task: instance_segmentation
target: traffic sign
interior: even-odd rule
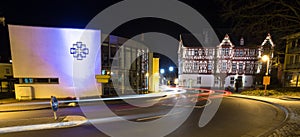
[[[59,105],[57,98],[55,96],[51,96],[51,100],[50,103],[52,110],[56,112],[58,109],[58,103]]]
[[[264,76],[263,79],[263,85],[270,85],[270,76]]]
[[[108,83],[111,76],[109,75],[96,75],[97,82],[100,83]]]

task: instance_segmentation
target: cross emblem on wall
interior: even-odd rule
[[[78,60],[82,60],[89,54],[89,50],[86,46],[86,44],[84,44],[81,42],[75,42],[77,43],[72,45],[74,46],[71,48],[70,49],[70,54],[72,54],[74,58],[76,58]]]

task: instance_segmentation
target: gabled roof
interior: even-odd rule
[[[234,47],[234,46],[230,40],[229,36],[227,33],[222,41],[218,46],[218,47],[226,45],[227,46]]]
[[[271,36],[269,32],[265,39],[261,45],[262,46],[266,45],[268,43],[273,47],[271,48],[275,47],[275,46],[271,38]]]
[[[190,34],[181,34],[181,38],[183,46],[188,47],[202,47],[202,46],[201,42],[197,40],[197,39],[194,35]],[[196,35],[198,35],[197,33]]]

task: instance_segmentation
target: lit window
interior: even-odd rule
[[[239,72],[242,72],[243,70],[243,63],[239,63]]]
[[[212,69],[212,64],[210,63],[208,63],[208,71],[211,71]]]
[[[201,55],[204,56],[205,56],[205,50],[203,48],[202,51]]]
[[[239,49],[235,49],[234,52],[234,56],[239,56]]]
[[[225,48],[222,48],[221,52],[221,56],[224,56],[225,54]]]
[[[196,61],[194,64],[194,71],[197,71],[199,67],[198,63]]]
[[[251,67],[250,63],[246,63],[246,72],[249,73],[250,73]]]
[[[217,84],[219,83],[219,80],[217,79],[215,79],[214,83]]]
[[[235,81],[234,77],[231,77],[230,80],[230,84],[234,84],[234,79]]]
[[[239,56],[243,56],[244,53],[243,50],[240,50],[239,52]]]
[[[250,49],[250,56],[255,56],[255,49]]]
[[[233,63],[232,66],[232,72],[235,73],[237,68],[237,64],[235,63]]]
[[[225,71],[226,71],[227,67],[227,63],[225,62],[223,62],[222,65],[222,70]]]
[[[228,56],[229,54],[229,48],[226,48],[225,51],[225,56]]]
[[[24,84],[59,84],[59,79],[57,78],[22,78],[19,80],[21,80],[20,82]]]
[[[195,50],[195,56],[199,56],[198,50]]]
[[[208,52],[209,56],[212,56],[213,54],[213,49],[209,49]]]

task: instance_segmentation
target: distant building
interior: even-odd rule
[[[0,91],[4,91],[4,89],[8,89],[9,85],[9,79],[13,76],[12,65],[13,64],[5,63],[0,63],[0,85],[1,83],[0,87],[1,89]]]
[[[292,34],[282,38],[286,40],[286,44],[285,46],[286,48],[285,53],[285,57],[283,71],[283,83],[284,87],[300,87],[300,46],[300,32],[298,33]]]
[[[13,76],[12,65],[13,64],[7,63],[0,63],[0,79],[4,79],[8,77],[6,76]]]
[[[113,96],[117,94],[116,90],[119,91],[118,94],[125,94],[144,93],[148,93],[149,82],[148,78],[149,74],[149,59],[148,48],[145,48],[142,43],[125,38],[111,35],[107,36],[108,35],[102,35],[102,39],[105,39],[101,46],[101,64],[102,74],[110,75],[118,82],[114,84],[111,80],[108,84],[103,84],[104,87],[103,96]],[[125,78],[128,76],[129,79]]]
[[[274,45],[269,34],[261,45],[257,46],[245,46],[244,43],[245,43],[243,38],[240,39],[240,45],[236,46],[231,42],[229,37],[227,33],[222,41],[219,45],[212,45],[208,47],[202,47],[202,45],[194,42],[190,42],[192,38],[191,35],[182,35],[180,40],[178,52],[179,78],[179,86],[188,87],[209,87],[224,88],[229,86],[234,87],[248,88],[254,86],[255,82],[256,75],[266,71],[266,65],[261,60],[262,55],[266,54],[270,56],[271,60],[273,57],[273,53]],[[271,68],[270,66],[268,72],[270,72]]]

